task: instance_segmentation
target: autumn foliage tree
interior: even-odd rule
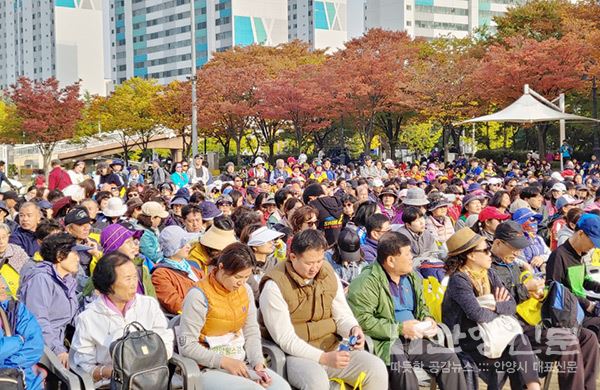
[[[300,152],[306,144],[308,135],[315,131],[325,128],[330,125],[332,120],[337,114],[334,109],[336,102],[335,92],[332,88],[332,80],[335,76],[327,72],[323,64],[306,64],[290,70],[283,71],[277,78],[265,80],[258,89],[257,96],[259,103],[257,110],[261,118],[279,119],[281,124],[290,131],[295,141],[295,151]]]
[[[430,121],[441,126],[444,150],[446,157],[449,150],[449,140],[453,140],[454,147],[458,149],[461,131],[460,127],[454,126],[456,122],[481,113],[469,76],[477,69],[479,62],[478,57],[483,55],[478,43],[469,38],[451,40],[443,39],[438,39],[423,43],[420,47],[418,59],[412,69],[415,74],[416,86],[420,99],[419,113],[422,121]]]
[[[191,146],[191,119],[192,115],[191,94],[191,82],[186,82],[174,81],[165,86],[162,86],[152,101],[152,110],[157,123],[174,131],[182,140],[183,156],[188,156]],[[198,151],[192,151],[193,155]]]
[[[536,91],[548,98],[552,99],[561,93],[568,93],[582,89],[585,82],[582,77],[585,73],[585,59],[589,54],[589,48],[579,40],[569,36],[565,36],[560,39],[551,38],[541,41],[529,38],[517,37],[511,37],[501,44],[495,44],[490,47],[478,68],[473,72],[472,82],[479,98],[489,104],[495,104],[499,106],[506,106],[522,95],[523,85],[528,84]],[[541,155],[545,155],[546,147],[546,132],[549,126],[537,126],[538,148]]]
[[[334,54],[328,64],[337,74],[338,92],[343,98],[343,112],[347,113],[354,124],[361,140],[364,154],[369,154],[375,131],[376,118],[380,113],[391,112],[411,111],[416,102],[414,98],[414,90],[412,84],[412,73],[408,70],[417,53],[417,48],[406,33],[386,31],[379,29],[372,29],[362,37],[349,41],[344,50],[339,51]]]
[[[42,81],[33,81],[22,76],[8,91],[8,95],[15,107],[22,138],[16,138],[13,142],[31,143],[36,145],[43,157],[44,170],[48,172],[52,154],[58,142],[73,137],[77,123],[80,117],[83,103],[79,98],[80,85],[77,83],[61,87],[56,79],[52,78]]]

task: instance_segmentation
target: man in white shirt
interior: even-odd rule
[[[328,244],[321,232],[310,229],[296,234],[292,241],[289,259],[278,264],[265,275],[260,284],[261,291],[259,304],[264,324],[271,338],[287,355],[287,379],[291,386],[301,389],[325,390],[330,388],[330,378],[339,378],[353,386],[362,372],[367,374],[362,386],[364,390],[388,389],[388,376],[385,365],[381,359],[363,350],[364,342],[364,335],[346,300],[340,280],[331,266],[323,257]],[[340,339],[345,339],[355,335],[356,343],[350,351],[343,349],[347,342],[340,344]]]
[[[193,165],[189,167],[188,172],[187,172],[190,179],[190,184],[195,184],[200,182],[206,185],[210,180],[210,173],[208,169],[204,164],[204,157],[201,155],[196,155],[193,160]]]

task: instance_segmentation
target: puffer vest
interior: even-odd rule
[[[332,305],[338,286],[334,270],[328,262],[324,262],[323,266],[311,284],[306,284],[305,280],[294,270],[290,260],[278,264],[263,276],[260,285],[261,291],[267,280],[273,280],[278,286],[288,306],[292,323],[297,336],[313,346],[325,351],[331,351],[337,348],[338,338],[336,334],[336,326],[332,313]]]
[[[241,330],[246,322],[250,304],[245,286],[235,291],[229,292],[216,280],[212,272],[208,277],[200,281],[198,286],[204,293],[208,302],[208,310],[204,326],[199,336],[200,342],[204,343],[205,336],[221,336],[230,333],[235,333]]]

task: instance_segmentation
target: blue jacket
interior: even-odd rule
[[[39,251],[40,247],[34,235],[34,232],[25,230],[18,226],[10,236],[9,242],[17,245],[24,249],[28,256],[32,258],[35,252]]]
[[[178,172],[173,172],[170,177],[172,182],[179,188],[185,187],[189,182],[190,181],[188,176],[187,173],[183,172],[180,174],[176,173]]]
[[[67,352],[67,348],[64,345],[66,325],[73,324],[79,309],[79,305],[76,292],[77,282],[73,275],[68,275],[63,279],[57,274],[54,265],[48,262],[43,261],[28,269],[21,276],[19,295],[20,299],[37,319],[42,329],[45,344],[56,354]]]
[[[35,318],[22,303],[17,306],[17,318],[15,336],[10,337],[6,336],[4,330],[0,328],[0,367],[5,368],[22,368],[25,374],[27,389],[32,390],[42,389],[42,378],[34,374],[32,367],[38,363],[44,351],[44,341],[42,336],[42,332]],[[0,301],[1,308],[6,311],[8,310],[9,300]]]
[[[148,259],[154,264],[158,263],[164,257],[161,249],[159,244],[158,235],[152,230],[144,227],[144,232],[140,240],[140,253]]]
[[[370,264],[376,261],[377,255],[377,250],[378,242],[370,238],[366,238],[366,240],[365,244],[361,246],[362,249],[364,253],[364,258],[367,263]]]

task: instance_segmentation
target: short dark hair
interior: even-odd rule
[[[389,218],[386,215],[378,213],[371,216],[367,219],[365,227],[367,232],[367,235],[370,236],[372,232],[381,229],[386,222],[390,222]]]
[[[62,229],[58,222],[54,220],[42,220],[36,229],[34,235],[37,240],[43,240],[54,232],[58,231],[62,231]]]
[[[328,244],[322,232],[314,229],[308,229],[300,232],[295,235],[294,236],[291,243],[291,252],[297,255],[301,255],[308,250],[316,250],[320,249],[325,250],[328,248]]]
[[[292,195],[290,190],[286,188],[282,188],[275,193],[274,198],[276,205],[276,206],[279,210],[284,204],[288,197],[288,196]]]
[[[113,293],[114,291],[112,287],[116,280],[116,268],[126,263],[131,261],[128,256],[116,251],[103,256],[98,262],[93,273],[92,278],[94,288],[102,294],[107,295]]]
[[[419,218],[424,216],[424,214],[420,208],[412,206],[410,206],[403,210],[402,219],[403,224],[408,224],[413,222]]]
[[[100,191],[95,194],[95,199],[99,206],[101,202],[101,201],[105,199],[109,199],[113,196],[112,195],[109,191]]]
[[[377,250],[377,262],[382,265],[389,256],[393,256],[399,254],[404,247],[410,246],[410,242],[409,238],[402,234],[398,232],[387,232],[380,238],[378,243]]]
[[[42,242],[40,250],[40,254],[44,260],[54,264],[66,258],[74,245],[76,244],[76,239],[68,233],[61,233],[47,236]]]
[[[221,215],[219,216],[214,218],[213,221],[213,225],[219,229],[229,231],[234,230],[235,225],[231,217],[225,215]]]
[[[249,208],[250,207],[242,206],[235,209],[231,216],[234,223],[234,228],[236,236],[240,237],[243,228],[248,225],[262,222],[262,218],[258,212]]]
[[[540,188],[537,186],[530,186],[532,185],[525,187],[521,190],[520,195],[521,199],[527,199],[535,197],[541,194]]]
[[[253,268],[256,264],[256,259],[253,250],[245,244],[237,242],[231,244],[224,248],[217,260],[215,265],[223,264],[223,270],[229,275],[237,273],[249,268]]]
[[[202,213],[201,209],[198,205],[192,204],[187,204],[189,205],[185,205],[182,209],[182,218],[185,220],[189,214],[196,213],[201,215]]]
[[[355,214],[353,218],[353,222],[358,226],[366,226],[366,222],[368,218],[376,213],[379,206],[376,202],[370,201],[365,201],[360,203],[355,211]]]

